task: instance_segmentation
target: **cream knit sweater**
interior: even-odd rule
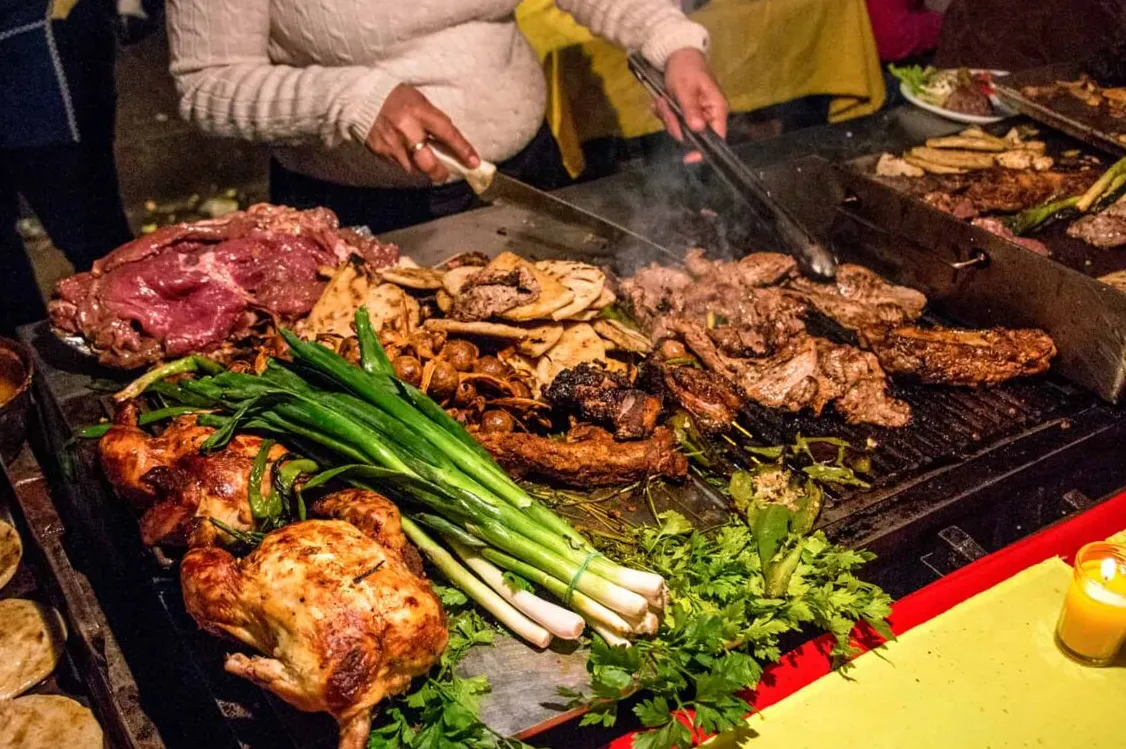
[[[501,161],[514,155],[529,142],[543,122],[546,84],[538,59],[513,20],[517,0],[169,0],[167,13],[172,57],[171,69],[181,97],[180,115],[210,134],[271,142],[281,163],[294,171],[333,182],[362,186],[401,186],[425,184],[376,158],[362,145],[387,95],[400,82],[415,86],[448,115],[486,160]],[[653,63],[662,67],[670,53],[682,47],[706,49],[707,31],[688,20],[670,0],[557,0],[558,5],[594,32],[626,48],[640,51]]]

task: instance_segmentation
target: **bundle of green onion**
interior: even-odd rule
[[[419,390],[397,379],[363,308],[355,316],[361,355],[360,368],[318,344],[303,341],[288,331],[282,332],[292,351],[293,362],[271,361],[261,375],[223,372],[181,382],[178,387],[196,405],[207,403],[214,413],[201,416],[201,422],[218,427],[203,449],[221,448],[239,428],[264,432],[342,464],[305,482],[303,493],[333,480],[376,490],[400,502],[405,533],[441,572],[512,631],[537,646],[546,646],[552,638],[575,639],[584,631],[584,621],[611,643],[622,643],[629,635],[653,633],[666,595],[665,580],[659,575],[618,565],[592,548],[567,522],[523,491],[461,425]],[[160,382],[161,372],[155,371],[129,391],[133,395]],[[183,373],[200,367],[174,361],[165,371]],[[559,600],[562,606],[536,595],[535,586]]]

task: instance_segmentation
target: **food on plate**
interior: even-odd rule
[[[77,749],[100,749],[104,744],[102,729],[89,709],[72,699],[64,696],[35,694],[9,700],[0,700],[0,745],[9,749],[57,749],[61,747],[73,747]]]
[[[47,605],[24,599],[8,599],[0,601],[0,652],[3,656],[0,660],[0,701],[16,697],[33,687],[54,672],[64,649],[67,635],[65,622],[59,612]]]
[[[14,577],[22,556],[22,541],[16,529],[7,523],[0,521],[0,590]]]
[[[396,262],[398,249],[338,226],[336,216],[326,209],[299,210],[262,204],[221,218],[161,228],[119,248],[95,263],[92,270],[59,281],[49,305],[50,324],[60,335],[78,337],[106,365],[128,369],[191,353],[228,354],[275,320],[292,323],[310,311],[327,284],[321,269],[338,266],[356,254],[376,269]]]
[[[996,116],[996,112],[990,99],[995,90],[992,73],[988,71],[971,71],[965,68],[951,69],[937,69],[931,66],[923,67],[918,65],[901,67],[890,65],[889,69],[891,73],[908,86],[913,95],[932,105],[955,112],[984,117]]]
[[[908,325],[890,329],[870,337],[870,345],[885,370],[894,375],[908,375],[926,383],[971,386],[993,385],[1013,378],[1034,375],[1046,371],[1057,350],[1050,337],[1038,330],[1024,329],[991,329],[977,330],[921,327]]]
[[[609,432],[594,426],[581,426],[571,430],[562,441],[524,433],[477,433],[477,439],[502,467],[516,476],[535,478],[557,484],[585,488],[626,484],[651,477],[683,478],[687,473],[687,460],[677,449],[673,433],[665,427],[657,427],[648,438],[618,443]]]
[[[413,678],[427,672],[440,658],[448,637],[441,606],[426,580],[410,570],[400,555],[350,523],[334,520],[305,520],[269,533],[252,553],[238,560],[221,547],[194,548],[183,557],[180,574],[186,609],[204,630],[248,644],[265,655],[253,657],[238,653],[227,656],[225,670],[260,685],[301,710],[329,712],[340,724],[340,749],[360,749],[367,746],[373,706],[386,697],[405,690]]]

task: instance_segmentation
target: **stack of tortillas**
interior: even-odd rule
[[[49,676],[57,666],[66,641],[66,626],[60,614],[49,606],[25,599],[0,600],[0,747],[7,749],[101,749],[104,743],[101,728],[89,710],[70,698],[53,695],[19,696]],[[0,589],[12,579],[22,557],[22,544],[15,528],[0,521]]]

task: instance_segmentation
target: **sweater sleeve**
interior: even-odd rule
[[[663,68],[670,54],[680,48],[692,48],[706,53],[709,41],[708,32],[702,26],[688,20],[677,3],[669,0],[557,0],[558,7],[574,16],[577,21],[595,33],[631,51],[639,51],[650,63]]]
[[[172,73],[179,93],[181,116],[209,134],[263,141],[297,142],[317,139],[331,146],[345,140],[364,141],[389,92],[400,82],[377,68],[358,66],[330,67],[313,66],[301,67],[273,64],[268,56],[270,0],[169,0],[167,11]]]

